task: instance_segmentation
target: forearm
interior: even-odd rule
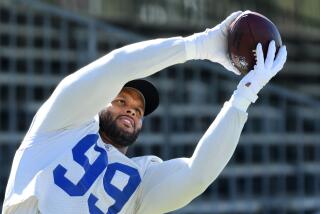
[[[142,201],[140,209],[141,213],[147,213],[153,211],[153,213],[162,213],[174,210],[184,206],[204,191],[214,180],[221,172],[233,154],[239,140],[240,135],[247,118],[247,113],[242,109],[240,110],[238,105],[232,106],[230,100],[224,106],[213,123],[206,132],[198,144],[194,153],[191,158],[182,158],[166,161],[149,169],[144,179],[142,195]],[[234,98],[241,103],[236,97]]]
[[[230,101],[224,104],[224,106],[214,121],[199,142],[190,160],[190,169],[194,178],[198,184],[199,191],[204,191],[216,178],[221,172],[228,162],[232,156],[238,143],[243,127],[247,119],[247,113],[237,107],[232,106]]]
[[[270,79],[280,71],[285,63],[287,54],[285,46],[281,47],[276,58],[275,57],[276,50],[274,41],[269,43],[269,47],[265,63],[261,44],[258,44],[256,49],[257,59],[257,64],[254,69],[247,74],[239,83],[230,100],[224,107],[208,130],[200,141],[191,159],[190,167],[193,172],[192,174],[198,175],[202,175],[195,177],[204,189],[216,178],[225,166],[231,157],[235,149],[241,133],[244,124],[247,118],[247,114],[245,113],[250,104],[255,102],[258,98],[257,94]]]
[[[184,40],[178,37],[176,38],[151,40],[130,45],[124,47],[116,50],[86,66],[63,79],[43,108],[46,116],[45,123],[41,122],[42,118],[38,118],[41,124],[41,128],[45,130],[49,130],[81,123],[91,119],[96,114],[117,95],[125,83],[131,80],[148,76],[168,66],[186,61],[186,54]]]

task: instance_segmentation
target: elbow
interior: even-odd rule
[[[188,175],[189,181],[188,188],[190,188],[189,191],[196,197],[203,193],[213,182],[215,178],[213,178],[209,177],[204,174],[194,173],[191,172],[189,176]]]

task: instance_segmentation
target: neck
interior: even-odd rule
[[[120,145],[116,143],[111,140],[110,139],[104,132],[100,131],[99,132],[100,136],[103,142],[107,144],[111,144],[113,146],[119,150],[117,151],[119,151],[124,154],[126,154],[126,153],[128,149],[128,147],[127,146],[123,147],[125,146],[120,146]]]

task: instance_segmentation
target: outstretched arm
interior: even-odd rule
[[[148,76],[168,66],[186,61],[186,57],[185,46],[183,38],[179,37],[176,38],[151,40],[130,45],[124,47],[116,50],[104,56],[63,79],[57,87],[51,96],[43,105],[38,112],[34,121],[33,128],[39,131],[47,131],[59,129],[77,125],[92,120],[93,117],[117,95],[125,83],[131,80]]]
[[[131,80],[148,76],[169,66],[192,59],[208,59],[212,61],[219,62],[227,68],[232,68],[228,59],[226,44],[226,30],[228,26],[241,12],[237,12],[232,14],[225,20],[214,28],[185,38],[180,37],[165,39],[159,39],[142,42],[126,46],[116,50],[104,56],[63,79],[50,97],[39,110],[33,122],[31,132],[49,131],[71,127],[90,121],[93,117],[117,95],[125,83]]]
[[[142,183],[140,195],[139,209],[139,213],[165,213],[183,207],[200,194],[216,179],[232,156],[238,142],[243,127],[247,119],[247,115],[246,111],[250,103],[254,103],[257,98],[257,94],[262,88],[274,75],[281,70],[286,60],[286,50],[283,46],[275,59],[275,45],[272,41],[269,46],[268,54],[265,61],[264,60],[262,49],[260,43],[257,47],[257,64],[252,72],[251,70],[240,82],[237,88],[229,101],[224,106],[212,124],[201,139],[196,148],[194,153],[191,158],[184,158],[171,160],[150,166],[146,173]]]
[[[226,103],[220,113],[201,139],[197,146],[195,151],[191,158],[182,158],[169,160],[159,164],[155,164],[148,169],[142,183],[141,200],[139,204],[139,213],[143,214],[152,213],[156,214],[165,213],[175,210],[184,206],[200,194],[213,182],[223,169],[231,157],[239,140],[241,131],[247,118],[247,113],[241,111],[230,105],[230,103]]]

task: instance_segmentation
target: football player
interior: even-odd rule
[[[28,131],[15,155],[7,187],[2,214],[16,213],[30,214],[41,213],[48,214],[67,213],[150,214],[166,213],[183,207],[200,194],[214,181],[230,159],[237,145],[243,127],[247,119],[246,110],[250,104],[255,102],[261,89],[284,65],[287,53],[285,46],[281,47],[277,55],[274,41],[270,43],[267,55],[265,60],[260,43],[256,46],[257,66],[242,79],[230,99],[224,105],[221,111],[198,143],[192,156],[164,161],[154,156],[146,156],[129,158],[125,155],[128,147],[134,143],[141,129],[144,117],[156,109],[159,101],[157,90],[151,83],[141,79],[172,65],[194,59],[206,59],[219,63],[229,70],[238,73],[231,63],[227,53],[227,27],[241,13],[240,11],[232,14],[214,28],[186,37],[179,37],[146,41],[134,44],[115,50],[63,79],[50,97],[37,112]]]

